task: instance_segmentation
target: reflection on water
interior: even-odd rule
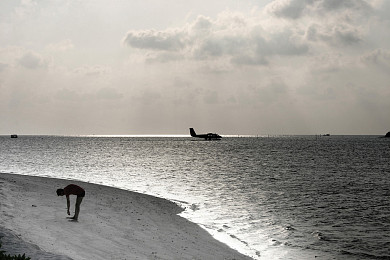
[[[75,179],[118,187],[159,196],[177,201],[188,209],[182,215],[212,230],[213,235],[224,240],[228,238],[230,245],[261,259],[307,259],[316,256],[329,259],[390,257],[390,220],[389,188],[390,180],[390,140],[369,136],[325,137],[317,138],[313,136],[258,138],[224,138],[219,142],[194,141],[190,138],[156,137],[74,137],[22,136],[17,139],[1,137],[0,171],[5,172]]]

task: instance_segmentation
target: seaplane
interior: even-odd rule
[[[219,135],[215,133],[200,134],[196,134],[195,130],[192,128],[190,128],[190,134],[192,137],[203,138],[206,140],[221,140],[222,137]]]

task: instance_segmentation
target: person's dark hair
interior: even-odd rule
[[[64,195],[64,189],[57,189],[57,191],[56,191],[58,196]]]

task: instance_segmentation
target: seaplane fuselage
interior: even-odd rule
[[[206,140],[221,140],[222,137],[219,135],[215,133],[200,134],[196,134],[195,130],[192,128],[190,128],[190,133],[192,137],[200,138],[204,138]]]

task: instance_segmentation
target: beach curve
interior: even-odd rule
[[[0,225],[7,236],[2,239],[3,249],[18,254],[34,255],[33,259],[154,259],[253,259],[230,248],[221,242],[214,239],[209,233],[199,226],[178,215],[182,210],[179,206],[168,200],[139,193],[106,186],[82,182],[42,177],[0,173],[0,198],[2,202],[0,210]],[[81,205],[80,217],[78,222],[70,222],[66,217],[66,197],[57,197],[54,190],[64,187],[70,183],[74,183],[86,189],[86,196]],[[16,244],[22,241],[34,246],[21,247]],[[71,196],[71,212],[74,211],[75,198]],[[14,236],[9,235],[10,231]]]

